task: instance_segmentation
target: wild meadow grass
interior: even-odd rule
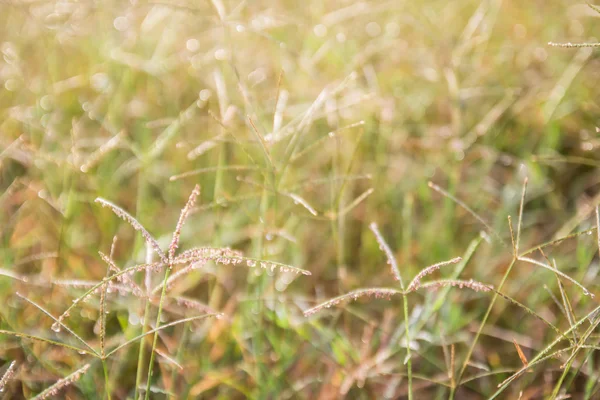
[[[600,204],[598,19],[600,7],[560,0],[537,2],[479,1],[205,1],[8,1],[0,6],[0,398],[179,399],[187,398],[232,399],[483,399],[594,399],[600,397],[600,302]]]

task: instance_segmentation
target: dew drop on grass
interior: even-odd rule
[[[56,322],[52,324],[51,329],[55,332],[57,333],[61,331],[61,327],[59,323],[57,322]]]

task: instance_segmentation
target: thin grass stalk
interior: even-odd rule
[[[594,295],[586,288],[581,284],[569,276],[553,267],[545,264],[537,260],[526,257],[520,257],[516,260],[526,262],[531,264],[536,265],[549,270],[553,272],[557,275],[569,281],[579,287],[582,291],[584,295],[594,298]]]
[[[136,370],[136,377],[134,391],[134,400],[140,400],[140,394],[139,389],[142,385],[142,379],[144,370],[146,349],[146,341],[144,336],[139,344],[137,365]],[[142,168],[140,169],[139,176],[136,211],[138,217],[143,208],[143,201],[147,198],[144,192],[148,186],[148,181],[146,178],[147,163],[145,154],[142,160]],[[144,307],[142,322],[142,334],[148,332],[150,308],[150,300],[147,296],[140,300],[144,302],[143,309]],[[146,251],[145,262],[150,265],[153,261],[153,247],[150,243],[146,241],[145,246]],[[144,281],[146,294],[148,294],[152,276],[149,269],[144,272]],[[136,236],[136,245],[138,237],[140,236]],[[133,259],[134,254],[131,255]]]
[[[257,321],[258,334],[254,335],[252,342],[252,348],[257,360],[255,367],[255,378],[258,382],[262,382],[262,374],[263,376],[262,366],[260,363],[260,356],[263,352],[263,342],[264,322],[262,317],[263,313],[263,304],[261,300],[261,295],[264,291],[265,281],[264,273],[260,275],[255,282],[254,289],[255,298],[257,303],[257,308],[259,311]],[[268,184],[266,175],[264,178],[265,187],[264,185],[260,205],[260,233],[256,239],[255,253],[259,259],[263,257],[265,235],[267,230],[266,219],[269,206],[269,192],[266,186]]]
[[[106,357],[108,358],[118,351],[139,340],[147,336],[161,331],[167,328],[181,324],[193,321],[207,318],[212,317],[219,317],[223,314],[217,313],[211,313],[203,315],[190,317],[181,319],[165,324],[141,334],[121,344],[107,353]]]
[[[151,302],[148,296],[144,298],[144,310],[142,326],[142,337],[140,341],[138,353],[138,359],[136,373],[136,380],[134,394],[134,400],[139,400],[139,388],[142,384],[143,369],[145,358],[145,336],[148,331],[150,307]],[[151,264],[153,255],[151,246],[147,243],[146,248],[146,263]],[[151,281],[149,274],[146,274],[145,280],[147,293],[150,291]]]
[[[41,311],[50,318],[61,327],[62,327],[86,347],[96,356],[98,357],[100,356],[97,351],[82,338],[72,330],[66,325],[60,321],[49,312],[41,306],[35,302],[31,300],[17,292],[16,295],[20,298],[24,300],[32,305]]]
[[[404,292],[403,297],[404,323],[405,323],[406,348],[407,354],[407,363],[408,385],[408,396],[409,400],[412,400],[413,396],[412,379],[412,358],[410,348],[410,332],[409,325],[408,302],[407,296]]]
[[[409,400],[412,400],[413,396],[412,377],[412,359],[410,347],[410,331],[409,322],[410,324],[408,309],[408,300],[401,274],[398,267],[397,262],[391,249],[380,232],[376,224],[372,223],[370,227],[376,238],[379,244],[381,249],[385,254],[394,276],[399,282],[403,299],[403,308],[405,329],[406,345],[406,353],[407,351],[406,359],[408,379],[408,396]]]
[[[524,205],[528,180],[529,179],[525,178],[523,184],[522,194],[520,199],[519,214],[517,226],[517,236],[514,242],[514,247],[516,251],[496,291],[495,291],[489,306],[488,307],[474,339],[468,351],[463,364],[457,376],[457,381],[460,382],[469,362],[476,345],[493,307],[514,265],[516,264],[520,238],[523,214]],[[450,395],[450,399],[453,400],[455,393],[455,388],[452,388]],[[430,183],[430,187],[435,189],[434,185]],[[466,211],[470,210],[465,204]],[[445,192],[440,187],[441,193]]]
[[[148,244],[151,245],[154,250],[159,256],[163,262],[167,262],[167,257],[160,247],[157,241],[153,237],[143,226],[140,222],[120,207],[109,201],[99,197],[94,201],[100,204],[104,207],[110,208],[116,215],[130,224],[134,229],[139,231],[142,235]]]
[[[535,252],[546,247],[556,245],[566,240],[578,237],[583,235],[590,234],[593,232],[598,231],[598,228],[594,227],[586,230],[570,234],[560,238],[551,240],[547,242],[541,244],[528,249],[519,255],[519,257],[523,257]]]
[[[17,332],[4,330],[0,330],[0,335],[4,334],[5,335],[17,337],[24,339],[33,340],[38,341],[57,346],[61,347],[78,352],[80,354],[86,354],[98,357],[96,353],[83,348],[79,348],[74,346],[37,336],[24,333]]]
[[[597,242],[599,253],[600,256],[600,207],[598,206],[596,206],[595,210],[596,220],[597,228],[596,226],[597,232]]]
[[[171,271],[171,267],[165,269],[165,272],[163,280],[163,289],[161,293],[155,326],[156,327],[151,349],[149,362],[148,366],[147,381],[145,395],[145,400],[149,400],[153,371],[154,360],[155,356],[155,350],[157,345],[158,339],[158,329],[160,326],[164,301],[166,292],[168,278]]]
[[[489,316],[498,296],[499,296],[497,292],[494,292],[492,299],[487,309],[483,319],[471,344],[467,352],[467,354],[457,376],[457,382],[460,382],[470,360],[472,354]],[[501,291],[512,269],[515,264],[517,259],[514,256],[506,271],[497,289],[499,291]],[[452,388],[449,399],[454,399],[455,393],[456,388]]]
[[[106,396],[108,400],[111,400],[111,396],[110,383],[108,371],[107,360],[103,357],[101,361],[102,364],[104,377],[105,379],[105,390]]]
[[[217,202],[222,190],[224,171],[235,168],[252,169],[259,169],[258,167],[246,166],[226,166],[227,145],[225,144],[219,148],[219,154],[218,165],[215,169],[216,173],[215,178],[215,182],[213,190],[213,201]],[[189,333],[189,329],[191,325],[191,321],[186,321],[183,326],[182,332],[182,336],[180,339],[181,344],[176,353],[175,360],[180,363],[188,340]],[[211,290],[209,302],[209,307],[217,308],[216,304],[220,301],[221,295],[221,286],[217,284]],[[178,376],[180,376],[176,370],[172,368],[171,379],[172,385],[171,392],[175,392]],[[218,247],[222,244],[219,242],[215,242],[220,236],[218,233],[213,236],[213,246]],[[217,218],[217,227],[214,229],[219,230],[218,225],[221,218]],[[221,134],[224,134],[224,127],[220,126]],[[172,278],[176,275],[175,273]]]
[[[451,288],[449,287],[443,287],[440,293],[433,303],[431,307],[426,306],[415,328],[416,331],[420,331],[432,315],[440,309],[444,303],[445,299]],[[475,252],[482,242],[483,238],[480,234],[477,238],[472,240],[464,254],[462,260],[455,269],[453,274],[449,279],[455,280],[457,279],[473,256]]]
[[[485,227],[489,233],[493,234],[500,242],[502,245],[507,246],[506,242],[502,238],[497,231],[492,228],[487,222],[465,203],[439,186],[430,181],[428,185],[430,188],[451,200],[461,207],[466,211]]]
[[[186,204],[182,210],[176,226],[168,252],[168,258],[169,264],[165,271],[155,326],[156,331],[155,332],[150,355],[150,359],[148,367],[147,380],[145,398],[147,400],[149,399],[151,384],[152,380],[155,352],[158,340],[158,336],[161,320],[168,279],[173,266],[173,261],[175,257],[175,253],[178,247],[181,231],[190,211],[193,207],[196,200],[200,193],[200,188],[197,184],[190,195]]]
[[[101,359],[105,381],[105,387],[106,399],[111,400],[111,396],[110,381],[108,371],[107,361],[105,356],[106,322],[106,297],[107,293],[108,283],[105,283],[102,288],[100,300],[100,321],[101,325],[100,329]],[[110,266],[107,270],[107,278],[110,274]],[[112,258],[113,249],[111,249],[111,262]]]
[[[526,177],[524,178],[522,192],[520,202],[518,221],[517,230],[517,234],[515,243],[516,247],[516,250],[515,254],[518,254],[520,243],[521,230],[522,226],[523,214],[524,205],[528,182],[528,178]]]
[[[139,400],[139,388],[142,384],[143,368],[145,361],[145,336],[148,331],[149,322],[150,306],[150,299],[144,299],[145,303],[144,309],[144,313],[142,329],[142,335],[139,346],[138,355],[138,360],[136,374],[136,382],[134,396],[134,400]]]
[[[560,367],[563,369],[563,373],[561,375],[554,388],[552,396],[553,399],[557,397],[562,385],[562,383],[566,377],[577,354],[581,349],[584,345],[590,336],[595,330],[598,325],[600,325],[600,319],[596,319],[594,323],[590,325],[584,334],[581,338],[579,342],[575,347],[572,353],[567,361]],[[571,329],[575,332],[575,326]]]
[[[381,249],[386,256],[388,265],[390,265],[391,271],[394,277],[399,283],[402,291],[405,290],[403,281],[394,255],[391,249],[385,240],[380,232],[376,223],[371,223],[369,227],[373,233]]]

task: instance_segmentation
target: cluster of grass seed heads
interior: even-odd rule
[[[370,228],[375,236],[380,248],[385,254],[392,273],[394,277],[400,284],[400,289],[386,288],[374,288],[358,289],[331,299],[309,309],[303,312],[305,316],[309,316],[327,308],[338,305],[343,302],[350,300],[356,300],[362,296],[390,299],[392,295],[400,294],[405,295],[423,288],[433,290],[443,287],[451,286],[461,288],[468,288],[478,292],[486,292],[494,289],[490,286],[473,280],[440,280],[424,283],[420,281],[426,276],[431,274],[444,266],[456,264],[463,260],[460,256],[452,259],[434,264],[425,268],[419,273],[413,279],[405,289],[398,266],[392,251],[375,223],[371,223]]]
[[[4,389],[7,383],[12,379],[15,374],[17,365],[16,361],[12,361],[6,371],[0,379],[0,392],[4,391]]]
[[[430,274],[440,269],[441,267],[455,264],[461,261],[462,259],[461,257],[457,257],[450,260],[434,264],[423,269],[420,273],[415,276],[406,289],[407,292],[411,292],[419,289],[421,283],[421,279]]]
[[[124,210],[110,201],[100,198],[96,198],[96,202],[100,203],[104,207],[109,208],[118,216],[129,223],[134,229],[139,231],[147,242],[159,256],[164,263],[168,263],[167,257],[160,247],[157,241],[152,236],[137,220]]]
[[[71,385],[76,382],[86,373],[90,366],[90,364],[85,364],[84,366],[66,377],[61,379],[51,386],[30,400],[42,400],[51,397],[55,396],[63,389]]]
[[[368,296],[366,297],[383,298],[390,299],[392,295],[402,294],[402,291],[389,288],[370,288],[366,289],[359,289],[334,298],[327,301],[305,311],[304,312],[304,316],[308,317],[324,309],[339,305],[341,303],[350,300],[356,300],[361,297]]]

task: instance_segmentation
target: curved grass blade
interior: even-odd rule
[[[66,325],[55,317],[41,306],[33,301],[24,296],[17,292],[16,295],[20,298],[24,300],[40,310],[41,311],[62,327],[86,347],[98,357],[99,355],[97,351],[93,348],[82,338],[73,331]]]
[[[163,262],[167,262],[167,258],[165,254],[160,247],[158,243],[146,229],[132,216],[124,210],[118,206],[109,201],[99,197],[94,201],[100,204],[104,207],[110,208],[116,215],[130,224],[134,229],[139,231],[142,235],[146,241],[155,251],[159,256]]]
[[[211,317],[218,317],[222,315],[221,313],[212,313],[200,316],[196,316],[182,319],[178,320],[172,322],[153,329],[148,331],[129,340],[123,343],[106,354],[105,357],[106,358],[110,357],[111,355],[129,345],[146,336],[157,332],[165,329],[172,326],[187,322],[203,319]]]
[[[572,278],[560,271],[548,265],[534,259],[526,257],[519,257],[518,260],[527,262],[531,264],[536,265],[549,270],[562,277],[568,280],[577,286],[582,289],[583,294],[592,298],[594,298],[594,296],[591,292],[578,282]]]
[[[365,289],[360,289],[352,291],[343,295],[338,296],[316,306],[304,311],[304,316],[307,317],[316,313],[326,308],[339,305],[340,303],[351,300],[356,300],[360,297],[365,296],[379,298],[389,298],[394,295],[403,294],[403,292],[399,290],[390,288],[369,288]]]
[[[3,335],[18,337],[24,339],[33,340],[42,342],[61,347],[78,352],[80,354],[88,354],[94,356],[96,356],[95,352],[88,351],[88,350],[63,343],[37,336],[24,333],[2,330],[0,330],[0,334],[5,334]]]

